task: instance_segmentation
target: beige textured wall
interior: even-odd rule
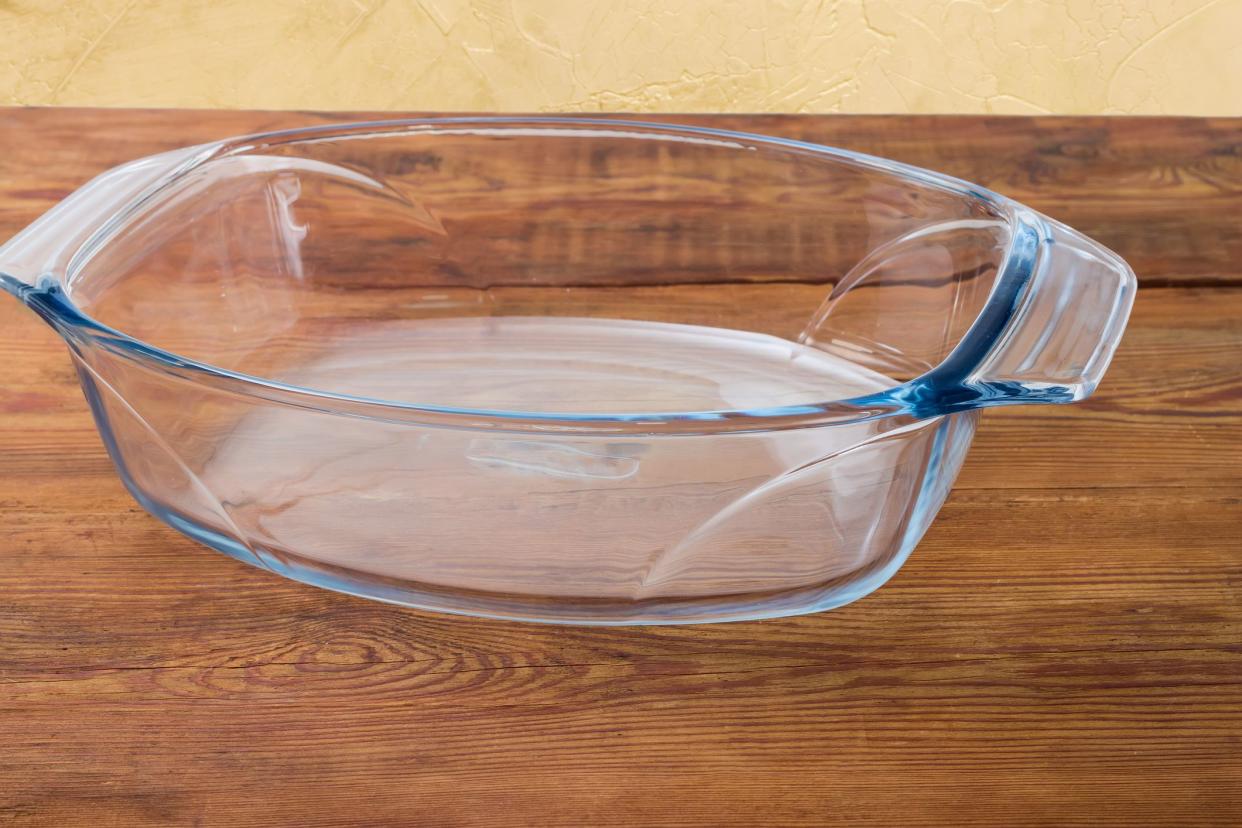
[[[1242,0],[749,0],[164,0],[0,0],[0,103],[169,106],[439,110],[775,111],[1242,114]]]

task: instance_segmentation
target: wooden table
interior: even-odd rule
[[[677,628],[573,629],[444,617],[365,602],[288,582],[199,547],[141,512],[113,474],[58,338],[12,301],[0,307],[0,825],[751,825],[1242,824],[1242,120],[763,116],[681,119],[832,143],[944,170],[1015,197],[1096,237],[1129,259],[1143,282],[1125,341],[1099,394],[1084,405],[990,411],[952,496],[910,562],[881,592],[831,614],[763,622]],[[7,238],[96,172],[132,157],[229,134],[327,120],[321,113],[0,110],[0,238]]]

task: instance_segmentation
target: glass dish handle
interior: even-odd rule
[[[1017,300],[1015,311],[1002,335],[965,385],[982,390],[984,398],[975,404],[1070,402],[1088,397],[1098,385],[1118,345],[1134,300],[1137,284],[1135,274],[1125,262],[1113,252],[1059,222],[1042,217],[1038,225],[1041,232],[1033,274]]]
[[[206,145],[176,150],[137,160],[104,172],[85,184],[23,230],[0,246],[0,287],[16,295],[35,286],[44,275],[63,271],[74,251],[110,217],[117,206],[132,198],[182,164],[188,164],[197,154],[213,149]]]

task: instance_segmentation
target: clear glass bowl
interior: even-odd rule
[[[607,624],[724,621],[810,612],[841,605],[876,589],[899,568],[945,499],[986,405],[1077,401],[1094,390],[1119,340],[1135,291],[1135,276],[1119,257],[1066,227],[982,188],[909,166],[823,146],[702,128],[574,118],[455,118],[334,125],[237,138],[142,159],[99,176],[0,249],[0,282],[64,336],[107,448],[129,490],[151,514],[212,548],[292,578],[362,596],[436,610],[530,620]]]

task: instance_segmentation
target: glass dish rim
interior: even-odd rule
[[[1048,231],[1041,216],[1006,197],[956,177],[861,152],[794,139],[694,125],[605,117],[517,116],[460,116],[347,121],[246,134],[184,148],[181,152],[199,150],[109,211],[110,215],[71,254],[63,278],[65,284],[126,226],[126,222],[180,179],[213,160],[243,154],[267,147],[332,139],[353,140],[384,135],[452,133],[454,129],[495,127],[515,131],[524,126],[560,131],[573,127],[695,137],[829,158],[983,202],[1009,223],[1011,237],[986,303],[951,352],[928,371],[877,393],[807,404],[729,410],[620,413],[547,412],[443,406],[338,393],[234,371],[172,353],[99,322],[73,305],[55,274],[42,275],[35,286],[17,286],[26,302],[71,341],[79,336],[143,366],[242,395],[332,414],[447,427],[563,434],[701,434],[841,425],[903,414],[922,419],[1036,395],[1049,402],[1069,401],[1073,396],[1065,389],[970,382],[970,377],[1001,345],[1036,269],[1040,247],[1047,243]]]

